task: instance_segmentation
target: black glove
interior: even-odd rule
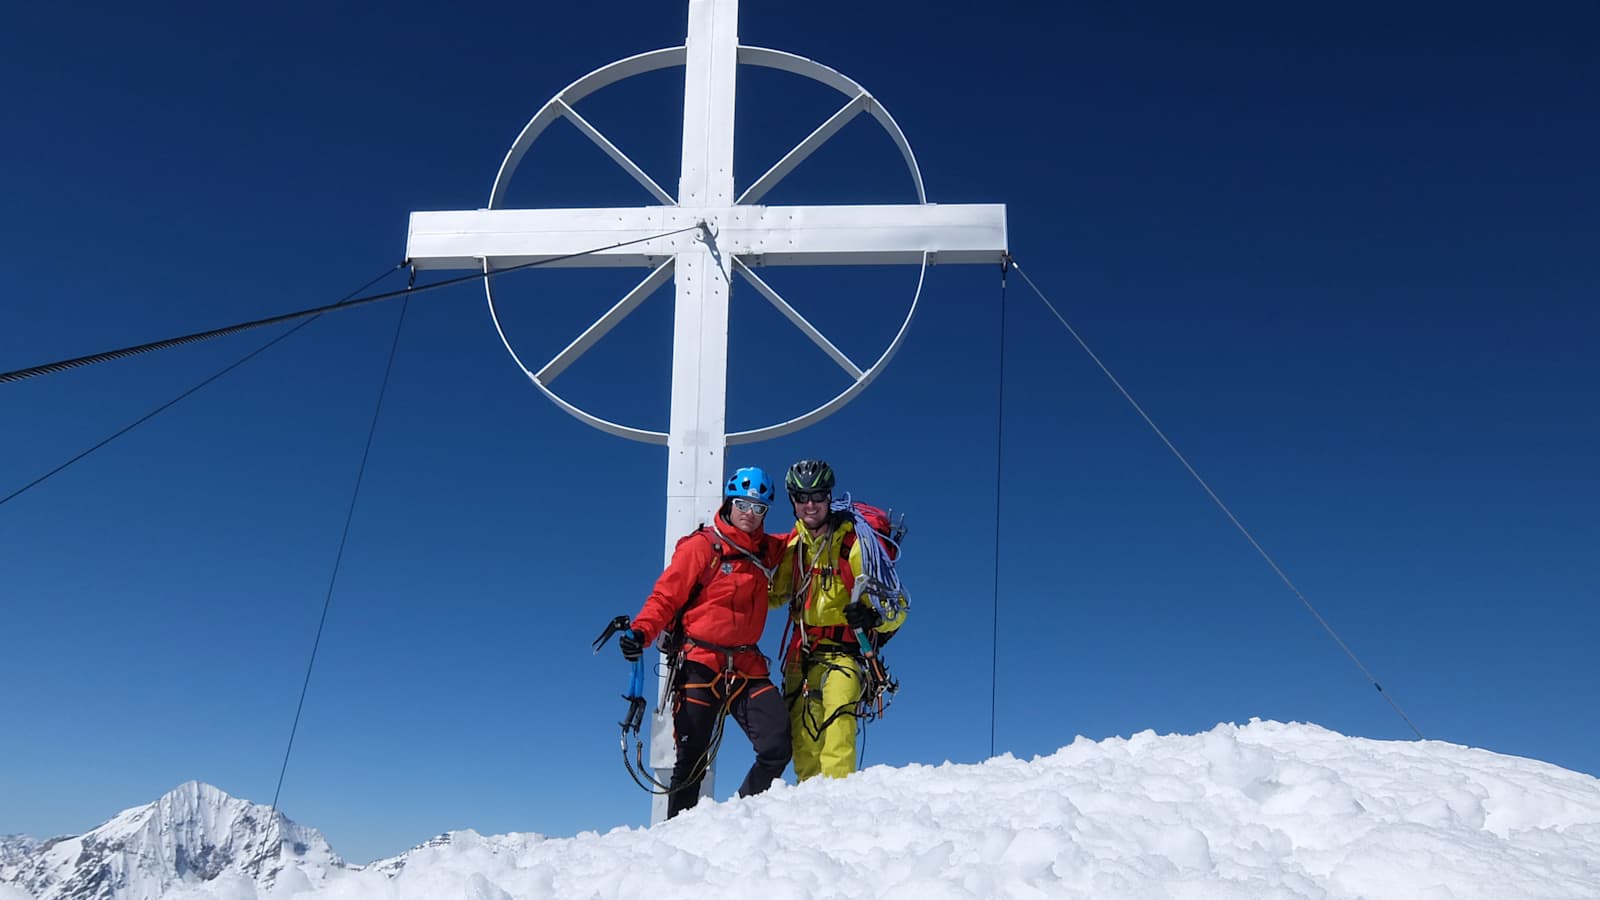
[[[870,631],[882,623],[882,617],[871,605],[859,602],[845,606],[844,615],[846,622],[853,630]]]
[[[630,629],[619,637],[619,646],[625,659],[630,662],[640,661],[644,649],[647,643],[639,631]]]

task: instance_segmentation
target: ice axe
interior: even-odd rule
[[[630,730],[637,737],[640,731],[647,705],[643,693],[643,660],[632,660],[629,686],[622,698],[629,702],[629,708],[624,720],[618,724],[622,727],[622,738],[625,752],[627,734]],[[625,615],[619,615],[610,621],[606,627],[593,643],[594,654],[598,654],[600,650],[614,634],[628,631],[631,627],[631,619]]]

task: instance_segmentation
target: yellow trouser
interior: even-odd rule
[[[862,695],[862,677],[858,661],[848,654],[819,652],[804,661],[804,671],[794,663],[786,670],[784,692],[789,704],[794,768],[797,779],[802,781],[819,774],[837,778],[849,775],[856,770],[857,718],[852,714]]]

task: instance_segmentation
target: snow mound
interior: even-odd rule
[[[449,843],[415,851],[399,874],[353,873],[333,880],[317,897],[407,900],[451,896],[485,900],[555,897],[659,897],[758,896],[766,900],[828,896],[925,899],[1002,897],[1126,898],[1419,898],[1423,900],[1600,898],[1600,780],[1549,765],[1438,742],[1386,742],[1347,738],[1316,726],[1255,721],[1191,736],[1159,736],[1151,732],[1097,742],[1082,739],[1050,756],[1025,762],[1006,756],[982,764],[871,768],[848,779],[781,787],[755,798],[703,806],[661,826],[551,840],[533,834],[486,837],[462,831]]]
[[[906,898],[1107,898],[1506,900],[1600,899],[1600,780],[1547,764],[1439,742],[1386,742],[1345,737],[1317,726],[1254,721],[1194,735],[1139,734],[1096,742],[1081,738],[1051,756],[1025,761],[1005,756],[980,764],[870,768],[847,779],[778,786],[759,797],[702,806],[661,826],[553,839],[529,833],[487,837],[465,830],[410,851],[391,865],[329,872],[324,885],[283,876],[270,891],[237,874],[166,894],[186,900],[286,900],[290,897],[394,900],[552,898]]]

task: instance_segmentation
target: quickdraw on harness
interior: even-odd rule
[[[732,703],[745,686],[734,687],[733,657],[740,652],[759,651],[755,644],[725,647],[688,636],[683,629],[683,614],[699,599],[705,588],[718,574],[731,572],[731,560],[742,557],[749,560],[762,570],[770,584],[775,572],[741,547],[728,541],[713,522],[714,537],[703,527],[680,539],[677,545],[701,535],[710,542],[714,552],[712,564],[698,576],[689,597],[674,619],[672,626],[664,631],[657,641],[666,673],[657,710],[676,710],[683,690],[689,687],[707,687],[715,693],[715,681],[706,685],[682,685],[685,649],[692,644],[723,656],[724,664],[721,675],[728,685],[706,749],[682,784],[675,788],[656,779],[644,761],[641,730],[647,707],[644,691],[644,664],[642,658],[631,662],[629,686],[623,697],[629,704],[627,713],[621,722],[620,749],[625,768],[634,782],[642,789],[654,795],[668,795],[698,784],[714,763],[724,732],[726,719]],[[616,616],[592,644],[596,655],[613,634],[629,631],[632,623],[627,615]],[[627,746],[630,732],[634,743],[634,753],[630,759]],[[723,548],[731,546],[736,553],[730,554]]]
[[[822,734],[839,716],[850,715],[865,723],[883,716],[898,690],[898,681],[891,676],[880,653],[881,643],[868,636],[862,629],[839,626],[812,628],[803,625],[802,598],[811,596],[812,579],[818,575],[827,580],[835,576],[832,569],[818,567],[827,545],[825,540],[816,543],[812,560],[802,559],[802,543],[796,543],[794,565],[795,583],[789,627],[796,630],[793,639],[785,634],[785,671],[792,662],[798,664],[801,680],[796,692],[785,699],[803,704],[799,720],[813,740],[820,740]],[[849,606],[857,606],[865,597],[885,623],[903,616],[909,604],[895,568],[906,529],[903,515],[895,522],[891,513],[852,500],[848,494],[832,503],[830,521],[843,522],[846,515],[853,524],[855,546],[860,547],[861,573],[850,573],[848,559],[850,544],[847,537],[840,549],[841,576],[850,580]],[[854,675],[862,680],[860,699],[852,706],[839,707],[820,722],[809,700],[813,691],[820,692],[826,679],[834,673]],[[821,682],[812,686],[812,672],[821,668]],[[812,643],[820,638],[838,642],[826,644]],[[855,647],[850,647],[849,636],[853,636]]]

